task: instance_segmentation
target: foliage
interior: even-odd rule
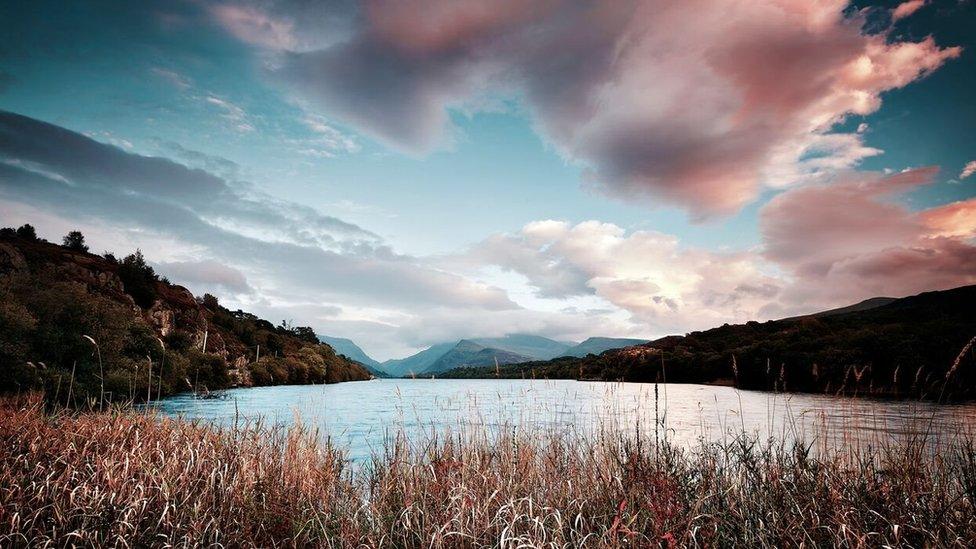
[[[62,245],[66,248],[74,251],[83,252],[88,252],[89,250],[88,246],[85,243],[84,235],[79,231],[75,230],[70,232],[63,238]]]
[[[127,293],[132,297],[136,304],[143,308],[148,308],[152,306],[158,295],[156,285],[158,278],[152,267],[148,265],[141,251],[137,249],[134,253],[127,256],[120,262],[117,273],[123,284]]]
[[[650,343],[581,358],[565,357],[546,362],[532,362],[503,366],[499,373],[505,377],[523,377],[622,380],[638,382],[725,383],[748,389],[854,394],[892,397],[960,399],[976,399],[976,365],[973,348],[958,354],[976,334],[976,285],[952,290],[920,294],[873,309],[839,314],[722,326],[710,330],[663,338]],[[495,377],[494,367],[459,369],[444,375],[448,377]],[[958,357],[961,363],[948,373]]]
[[[289,429],[257,426],[223,429],[146,414],[114,412],[45,415],[37,401],[0,401],[0,546],[71,546],[84,539],[85,545],[275,547],[699,547],[906,547],[973,546],[976,542],[976,447],[967,439],[935,446],[925,438],[899,445],[850,446],[816,455],[805,445],[785,446],[732,435],[726,443],[703,443],[689,451],[606,427],[594,433],[503,427],[492,433],[477,430],[416,441],[393,435],[368,464],[350,471],[341,451],[328,440],[322,443],[299,422]]]
[[[160,280],[139,250],[119,261],[87,254],[82,263],[64,264],[75,259],[58,252],[60,245],[33,241],[28,246],[15,232],[7,231],[5,239],[22,251],[31,269],[0,273],[0,392],[18,392],[40,388],[48,399],[73,406],[94,402],[154,398],[190,389],[218,390],[236,384],[329,383],[370,378],[368,373],[358,365],[337,356],[329,346],[307,340],[311,328],[283,329],[244,311],[232,312],[219,305],[217,298],[207,293],[198,305],[187,292]],[[171,315],[171,324],[165,336],[155,330],[148,307],[157,303]],[[255,358],[260,345],[262,364],[244,370],[243,377],[232,376],[227,361]],[[99,281],[110,280],[113,271],[133,300],[128,301],[116,286]],[[204,331],[209,333],[208,353],[201,352]]]
[[[38,239],[35,228],[29,224],[25,224],[20,227],[16,229],[16,237],[29,241],[37,241]]]

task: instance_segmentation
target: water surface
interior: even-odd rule
[[[655,424],[663,424],[657,434],[677,444],[692,448],[703,440],[725,440],[744,432],[754,437],[787,442],[802,440],[818,449],[898,443],[922,435],[941,444],[976,428],[976,405],[941,405],[908,401],[890,401],[802,394],[775,394],[715,386],[662,384],[656,388],[651,384],[584,382],[568,380],[474,380],[384,379],[328,385],[284,386],[228,390],[223,399],[196,399],[189,395],[177,395],[158,404],[165,414],[214,422],[221,425],[259,419],[267,423],[287,425],[299,420],[318,429],[320,434],[347,449],[351,460],[362,461],[381,448],[385,437],[401,430],[417,442],[431,433],[485,428],[490,431],[517,426],[533,429],[573,430],[581,434],[608,425],[653,438]]]

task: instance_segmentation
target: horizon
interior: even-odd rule
[[[591,336],[650,340],[730,324],[786,318],[842,307],[880,296],[900,297],[976,284],[976,57],[976,3],[970,1],[713,3],[708,10],[675,10],[661,2],[498,4],[494,12],[475,2],[309,4],[282,0],[74,5],[46,1],[0,8],[0,227],[32,223],[41,237],[57,243],[67,231],[81,230],[93,253],[143,251],[160,274],[200,295],[212,292],[227,307],[312,327],[320,335],[347,338],[380,362],[451,341],[524,334],[580,343]]]

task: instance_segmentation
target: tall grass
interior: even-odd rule
[[[968,441],[932,451],[923,438],[896,446],[812,454],[804,447],[759,443],[744,436],[686,451],[646,436],[629,436],[612,427],[586,435],[558,431],[510,429],[434,435],[420,444],[395,435],[368,463],[350,468],[340,450],[299,424],[287,430],[271,427],[222,428],[128,411],[47,414],[36,397],[0,402],[0,546],[192,546],[450,547],[791,546],[973,546],[976,542],[976,447]]]

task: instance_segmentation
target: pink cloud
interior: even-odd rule
[[[436,0],[426,2],[373,0],[365,3],[347,41],[288,56],[276,73],[314,106],[399,150],[424,154],[451,140],[450,109],[479,110],[488,96],[522,98],[539,131],[555,149],[584,168],[588,185],[615,196],[650,204],[665,202],[679,205],[698,217],[732,212],[754,199],[764,186],[781,187],[820,179],[833,170],[851,168],[864,158],[882,152],[864,144],[864,133],[829,133],[832,126],[850,115],[866,115],[880,108],[883,92],[907,85],[960,54],[960,48],[938,46],[931,37],[913,43],[862,31],[863,13],[846,14],[847,1],[768,0],[670,3],[654,0],[584,3],[556,0],[530,4],[508,0],[487,5],[481,2]],[[288,50],[287,24],[250,9],[225,12],[220,21],[243,40]]]
[[[219,4],[211,8],[211,12],[217,21],[233,35],[244,42],[279,50],[287,50],[292,48],[297,44],[293,33],[294,25],[289,21],[279,18],[272,17],[263,11],[254,7],[225,4]]]
[[[959,176],[960,179],[964,179],[969,177],[975,173],[976,173],[976,160],[967,163],[964,167]]]
[[[842,304],[877,295],[903,295],[976,283],[976,249],[970,240],[976,233],[976,201],[970,200],[914,212],[893,200],[898,195],[930,183],[938,170],[928,167],[887,175],[872,173],[850,173],[831,184],[796,188],[778,195],[761,210],[760,219],[765,257],[790,273],[794,282],[783,292],[782,303],[789,306],[814,308]]]
[[[925,5],[925,0],[909,0],[898,5],[892,12],[892,20],[897,21],[913,14]]]

